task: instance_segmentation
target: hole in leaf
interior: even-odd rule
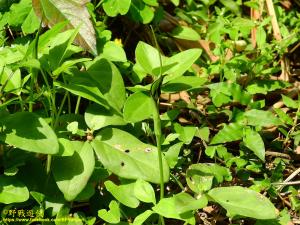
[[[124,162],[121,162],[121,163],[122,168],[125,164]]]
[[[127,149],[126,148],[125,153],[129,153],[130,151],[131,150]]]
[[[147,148],[146,147],[145,152],[147,152],[147,153],[151,151],[151,148]]]

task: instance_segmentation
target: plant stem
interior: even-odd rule
[[[78,114],[79,110],[79,109],[81,98],[82,97],[78,96],[76,105],[75,110],[75,114]]]
[[[160,199],[163,199],[164,197],[164,180],[163,173],[164,175],[163,169],[163,165],[161,147],[161,139],[162,135],[161,130],[161,122],[160,120],[158,106],[156,106],[156,111],[154,117],[154,131],[156,138],[156,142],[158,154],[159,167],[160,175]]]

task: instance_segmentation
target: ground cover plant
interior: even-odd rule
[[[0,204],[0,224],[117,224],[121,225],[162,224],[221,224],[287,225],[300,224],[300,140],[299,55],[300,2],[288,0],[250,0],[103,0],[99,1],[77,0],[1,0],[0,5]]]

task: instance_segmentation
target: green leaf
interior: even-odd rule
[[[203,77],[189,76],[182,76],[171,80],[163,85],[162,87],[162,91],[165,92],[178,92],[195,88],[200,88],[207,80],[207,79]]]
[[[111,223],[115,224],[120,222],[120,217],[121,215],[118,203],[116,201],[112,200],[109,205],[109,211],[102,209],[98,211],[98,216],[105,221],[109,223]]]
[[[244,128],[244,134],[243,141],[246,147],[253,151],[256,156],[263,161],[265,161],[265,148],[264,143],[261,137],[258,132],[255,131],[250,128],[246,128],[245,130]]]
[[[269,92],[279,89],[285,88],[291,85],[287,82],[282,81],[278,80],[255,80],[255,82],[251,83],[247,86],[247,91],[251,94],[258,94],[258,93],[262,94],[266,94]]]
[[[19,3],[11,5],[9,12],[7,13],[8,17],[7,21],[10,26],[15,27],[20,26],[24,21],[30,12],[32,5],[31,0],[21,0]]]
[[[299,109],[298,108],[300,105],[300,103],[297,101],[296,101],[289,97],[284,95],[282,95],[283,102],[287,107],[295,109]]]
[[[103,48],[103,51],[101,56],[111,61],[124,62],[126,62],[127,61],[126,54],[123,48],[119,45],[112,41],[107,41],[109,42],[106,42]]]
[[[93,61],[89,66],[86,72],[74,71],[73,76],[68,78],[67,83],[55,82],[55,85],[59,86],[64,88],[72,93],[88,99],[97,103],[109,109],[110,107],[117,111],[120,111],[125,101],[125,89],[122,77],[119,71],[116,66],[107,60],[102,58],[98,58]]]
[[[208,201],[206,197],[202,196],[198,199],[193,198],[193,197],[186,193],[182,192],[171,197],[160,200],[158,204],[153,207],[152,208],[153,211],[164,217],[182,220],[188,220],[194,217],[193,212],[194,210],[203,208],[207,205]]]
[[[168,69],[163,73],[169,75],[164,78],[164,83],[168,83],[169,81],[182,75],[191,67],[200,56],[202,52],[202,49],[198,49],[196,48],[192,49],[186,50],[176,54],[171,57],[166,59],[166,65],[171,65],[169,69]],[[201,82],[199,78],[197,82],[197,83]],[[203,81],[203,78],[200,79]]]
[[[259,26],[257,29],[256,40],[258,48],[261,49],[265,47],[267,34],[266,33],[263,26]]]
[[[274,108],[274,110],[279,117],[279,118],[282,122],[292,126],[293,124],[294,123],[292,118],[281,109],[279,108]]]
[[[121,203],[131,208],[137,208],[139,204],[139,200],[135,197],[134,193],[135,183],[132,182],[127,184],[116,185],[111,181],[109,180],[104,183],[107,190],[108,191]]]
[[[178,158],[180,151],[183,145],[183,144],[184,143],[180,142],[178,143],[177,143],[169,147],[167,152],[164,153],[166,154],[164,154],[169,166],[169,167],[173,169],[176,165],[179,159]]]
[[[103,3],[103,8],[105,12],[108,16],[113,17],[117,16],[118,14],[125,15],[128,11],[130,7],[131,1],[132,0],[104,0]]]
[[[140,22],[144,24],[148,24],[149,23],[153,20],[154,16],[154,10],[143,2],[142,0],[132,0],[132,2],[129,10],[129,14],[135,21]]]
[[[137,44],[137,46],[135,50],[136,61],[143,69],[145,71],[149,74],[158,76],[159,75],[159,71],[156,71],[158,72],[154,74],[153,70],[156,68],[160,68],[160,61],[159,56],[160,54],[158,50],[150,45],[141,41]]]
[[[179,134],[179,140],[186,144],[190,144],[192,141],[195,135],[197,128],[194,126],[182,126],[178,123],[174,123],[174,128],[175,132]]]
[[[3,91],[9,93],[13,93],[17,95],[20,95],[22,86],[22,82],[21,73],[20,69],[13,71],[9,68],[8,67],[4,67],[4,69],[1,65],[0,72],[0,79],[1,89],[4,88]],[[2,71],[3,69],[3,73]]]
[[[85,121],[89,128],[93,130],[97,130],[107,126],[114,125],[126,125],[126,123],[123,118],[121,114],[112,109],[110,110],[105,109],[103,106],[95,104],[91,104],[87,109],[84,115]]]
[[[252,109],[252,110],[247,111],[244,113],[244,117],[246,120],[247,125],[258,126],[264,127],[275,126],[281,125],[282,123],[272,112],[268,111]]]
[[[187,169],[186,176],[186,180],[188,185],[191,190],[197,193],[202,193],[202,192],[210,190],[212,186],[213,182],[213,180],[217,181],[217,183],[222,183],[224,179],[228,181],[232,179],[229,169],[223,167],[216,164],[206,164],[203,163],[199,164],[193,164]]]
[[[153,211],[149,210],[147,210],[145,211],[136,217],[135,218],[132,224],[135,225],[140,225],[144,224],[144,223],[153,213]]]
[[[32,8],[31,10],[25,19],[21,27],[24,34],[29,34],[33,33],[38,29],[40,25],[40,21],[34,12],[34,11]]]
[[[155,192],[154,191],[153,187],[147,182],[143,180],[139,179],[135,182],[134,189],[134,194],[136,198],[143,202],[156,204]]]
[[[68,28],[76,28],[80,26],[78,35],[75,41],[80,44],[84,48],[90,50],[93,54],[97,55],[96,42],[95,31],[92,23],[90,20],[90,16],[87,9],[85,5],[88,2],[85,0],[67,1],[61,0],[32,0],[33,8],[38,17],[42,19],[44,23],[51,27],[60,22],[65,21],[69,21]]]
[[[201,39],[199,34],[193,29],[191,27],[183,26],[179,26],[172,30],[172,34],[171,35],[176,38],[181,39],[195,41],[197,41]]]
[[[236,123],[232,123],[227,125],[225,124],[224,126],[213,138],[210,144],[216,144],[230,142],[240,140],[243,138],[243,130],[244,126]]]
[[[71,201],[76,198],[79,193],[84,189],[87,184],[90,177],[94,169],[95,161],[93,150],[89,142],[85,142],[82,147],[78,150],[74,152],[73,156],[59,157],[55,157],[52,164],[53,174],[58,187],[64,195],[66,200]]]
[[[241,16],[241,10],[239,6],[235,1],[231,0],[220,0],[221,3],[228,9],[234,13],[239,16],[240,14]]]
[[[276,209],[273,205],[268,198],[255,191],[245,188],[238,186],[233,186],[231,187],[223,187],[215,188],[209,191],[208,194],[212,199],[226,209],[229,215],[232,217],[236,215],[258,219],[275,219],[277,216]]]
[[[129,122],[135,123],[147,119],[152,118],[154,114],[156,111],[156,105],[153,99],[147,94],[143,92],[137,92],[129,96],[124,105],[123,115],[125,120]]]
[[[28,200],[29,198],[29,192],[26,186],[15,178],[15,177],[1,175],[0,178],[0,202],[6,204],[16,203],[20,202],[24,202]]]
[[[96,137],[91,143],[99,159],[106,169],[110,170],[112,172],[121,177],[129,179],[142,179],[151,182],[156,183],[160,183],[160,176],[157,151],[156,147],[142,142],[138,139],[132,135],[124,131],[114,128],[106,128],[101,130]],[[163,178],[166,183],[169,179],[169,169],[166,161],[163,157],[163,172],[164,170]]]
[[[12,114],[3,118],[0,118],[0,140],[8,144],[26,151],[35,152],[45,154],[54,154],[58,153],[59,149],[58,139],[57,139],[56,135],[50,126],[46,122],[43,118],[37,116],[36,114],[27,112],[17,112],[19,113]]]

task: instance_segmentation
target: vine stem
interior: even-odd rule
[[[156,100],[154,96],[152,96],[153,101],[155,106],[155,111],[153,116],[154,126],[154,131],[156,139],[156,142],[158,154],[159,167],[160,177],[160,199],[161,201],[164,197],[164,175],[163,164],[161,146],[161,136],[162,138],[161,123],[159,109],[159,95]],[[150,26],[154,40],[158,53],[160,65],[160,75],[158,79],[162,78],[162,58],[159,49],[158,43],[153,29],[152,26]],[[159,222],[161,225],[165,225],[165,222],[163,216],[159,216]]]

